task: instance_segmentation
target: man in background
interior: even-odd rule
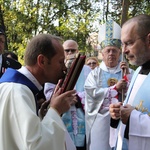
[[[126,74],[130,73],[127,66],[125,62],[122,62],[121,67],[120,66],[121,44],[121,39],[120,41],[121,33],[121,28],[117,23],[112,20],[109,20],[104,24],[100,26],[99,33],[99,39],[98,39],[101,46],[102,60],[102,61],[98,67],[91,71],[85,82],[86,99],[85,100],[86,129],[87,143],[87,150],[112,150],[115,145],[113,141],[113,140],[115,136],[116,130],[111,128],[110,129],[111,119],[109,112],[109,105],[112,103],[116,103],[119,99],[118,95],[120,95],[122,90],[126,91],[127,85],[127,81],[124,79],[122,79],[122,69],[126,70]]]
[[[78,150],[86,150],[85,137],[86,139],[85,130],[85,121],[84,108],[84,104],[85,94],[84,87],[85,81],[88,75],[91,70],[87,65],[84,65],[79,77],[75,86],[75,89],[78,95],[78,102],[75,102],[67,112],[62,115],[62,120],[63,120],[70,135],[77,149]],[[72,40],[66,40],[63,44],[64,51],[65,57],[65,63],[69,68],[69,64],[71,64],[75,58],[75,56],[79,51],[77,42],[71,39]],[[46,96],[48,100],[52,92],[55,85],[54,85],[50,83],[46,83],[45,86],[45,96]]]
[[[12,68],[17,69],[21,68],[21,64],[18,62],[10,58],[3,56],[5,45],[5,34],[3,30],[3,29],[0,28],[0,78],[6,70],[8,68]]]
[[[88,75],[91,71],[90,67],[86,65],[84,65],[79,77],[75,86],[75,88],[77,92],[79,98],[77,103],[70,108],[67,112],[63,114],[62,118],[72,139],[77,149],[78,150],[86,150],[86,144],[85,123],[84,105],[85,103],[85,94],[84,87],[85,81]],[[70,59],[72,55],[75,55],[80,52],[79,51],[77,42],[71,39],[64,41],[63,45],[66,61]],[[81,106],[81,108],[78,108],[78,106]]]

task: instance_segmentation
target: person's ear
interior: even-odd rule
[[[44,55],[40,54],[39,56],[38,54],[37,60],[37,64],[42,67],[45,63],[46,61],[46,59]]]

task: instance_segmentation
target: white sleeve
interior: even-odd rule
[[[130,132],[129,130],[130,135],[137,136],[146,137],[150,137],[150,125],[149,127],[150,121],[150,116],[149,118],[148,114],[144,114],[139,111],[135,110],[134,109],[131,113],[130,120]]]
[[[52,95],[56,85],[51,83],[45,83],[44,86],[44,94],[46,98],[46,100],[49,100],[51,98],[51,94]]]
[[[35,100],[33,95],[31,91],[26,86],[18,84],[14,84],[11,86],[15,86],[15,89],[10,87],[10,91],[7,91],[6,100],[9,96],[9,103],[7,103],[11,117],[7,118],[7,122],[9,125],[9,131],[10,129],[17,145],[18,149],[39,150],[46,150],[50,149],[55,150],[64,150],[65,148],[65,132],[66,130],[60,116],[58,114],[53,108],[49,109],[46,115],[42,121],[41,123],[40,118],[36,115],[36,109]]]
[[[129,149],[133,150],[131,149],[141,150],[143,149],[148,150],[150,146],[150,117],[146,114],[141,113],[140,111],[134,110],[131,113],[130,117],[129,134]]]

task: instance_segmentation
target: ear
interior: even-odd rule
[[[45,61],[45,56],[41,54],[39,56],[38,54],[37,60],[37,64],[41,67],[43,67],[45,63],[46,59]]]

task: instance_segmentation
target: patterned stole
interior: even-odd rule
[[[36,109],[38,112],[37,107],[38,109],[37,104],[36,97],[39,92],[38,88],[32,83],[34,82],[32,82],[25,76],[19,72],[14,69],[8,68],[4,74],[0,79],[0,83],[7,82],[11,82],[23,84],[27,86],[32,92],[35,98],[36,108]]]
[[[150,74],[148,74],[148,76],[146,78],[143,82],[136,95],[135,94],[134,102],[133,100],[132,106],[134,106],[137,110],[143,112],[141,113],[148,114],[150,117],[150,109],[149,100],[150,102],[148,95],[149,97],[149,92],[150,92],[149,88],[150,78]]]

